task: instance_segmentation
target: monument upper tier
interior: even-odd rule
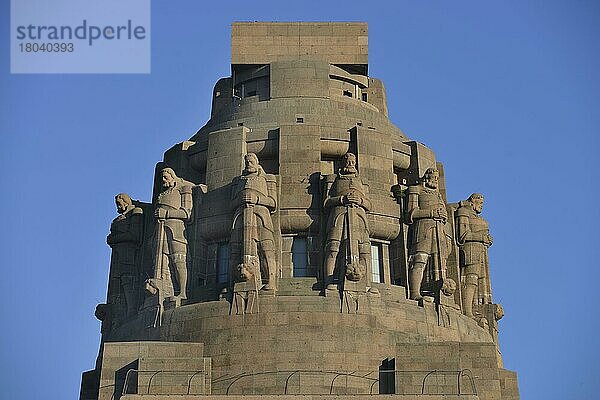
[[[282,155],[289,153],[288,149],[280,149],[279,138],[293,131],[306,145],[307,141],[305,133],[309,131],[318,136],[318,158],[324,162],[318,170],[324,174],[332,174],[338,166],[331,164],[331,160],[339,160],[345,153],[355,151],[358,141],[351,138],[358,135],[371,138],[382,144],[386,142],[385,148],[401,183],[415,183],[428,167],[435,164],[435,156],[431,150],[409,139],[389,120],[385,88],[379,79],[368,76],[368,29],[366,23],[348,22],[237,22],[232,24],[231,76],[219,79],[213,90],[210,120],[190,138],[185,151],[193,173],[183,172],[185,178],[191,181],[206,180],[210,190],[209,174],[205,178],[209,137],[215,132],[227,130],[244,130],[246,150],[257,154],[267,172],[277,174]],[[166,155],[165,162],[172,165],[170,151]],[[228,176],[221,183],[227,183],[232,177]],[[230,132],[226,136],[230,138],[237,136]],[[178,144],[173,151],[180,153]]]
[[[278,61],[299,60],[319,60],[326,61],[331,64],[352,66],[363,75],[367,75],[368,61],[368,28],[367,23],[359,22],[281,22],[277,23],[269,22],[237,22],[232,24],[231,40],[232,44],[231,64],[266,64]]]

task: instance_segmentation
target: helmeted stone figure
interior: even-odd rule
[[[187,299],[187,266],[186,259],[188,243],[186,237],[186,223],[190,220],[192,211],[192,188],[190,184],[178,177],[171,168],[164,168],[161,172],[163,190],[157,197],[155,208],[157,247],[155,271],[155,279],[161,280],[159,284],[153,283],[162,293],[163,298],[175,297],[181,299]],[[175,277],[179,290],[179,294],[175,296],[173,277]]]
[[[465,201],[461,201],[459,207],[456,212],[456,220],[457,240],[459,247],[459,256],[461,272],[463,282],[462,287],[462,301],[464,314],[468,316],[473,316],[473,303],[475,299],[475,295],[478,290],[478,282],[481,277],[488,275],[487,266],[487,248],[492,245],[493,239],[489,232],[488,222],[479,215],[483,210],[484,196],[478,193],[474,193]],[[482,301],[492,303],[486,298],[490,297],[489,288],[483,287],[479,287],[480,295]]]
[[[231,238],[231,257],[233,265],[233,280],[238,283],[262,276],[263,290],[276,290],[277,262],[275,252],[274,227],[271,215],[277,207],[276,194],[276,182],[274,177],[265,173],[255,153],[249,153],[244,156],[245,167],[241,175],[234,180],[232,194],[232,207],[234,211]]]
[[[409,275],[410,299],[418,300],[422,298],[420,290],[424,272],[428,262],[433,270],[433,275],[436,280],[445,278],[446,263],[448,249],[444,226],[448,217],[445,203],[438,188],[439,180],[439,172],[434,168],[429,168],[425,172],[419,184],[409,187],[407,191],[406,222],[409,226],[409,240],[408,244],[409,264]]]
[[[325,246],[325,280],[327,284],[327,289],[335,290],[337,281],[341,278],[339,273],[336,273],[336,261],[342,240],[346,238],[348,245],[346,252],[345,277],[351,281],[359,281],[365,274],[367,262],[370,255],[370,243],[366,212],[371,209],[371,202],[368,197],[368,186],[364,184],[358,173],[356,166],[356,156],[351,153],[346,153],[343,158],[344,166],[339,170],[334,182],[328,192],[324,205],[325,209],[329,210]]]
[[[115,202],[119,216],[112,221],[109,235],[107,237],[107,243],[112,249],[109,286],[107,301],[115,318],[120,319],[131,315],[136,311],[137,303],[136,295],[137,291],[138,272],[139,250],[142,239],[143,219],[143,209],[134,205],[129,195],[125,193],[120,193],[115,196]]]

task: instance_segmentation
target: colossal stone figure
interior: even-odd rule
[[[234,210],[231,238],[231,255],[234,265],[233,280],[239,282],[247,281],[253,277],[257,278],[262,275],[263,290],[276,290],[277,265],[275,253],[274,228],[271,214],[277,208],[276,193],[276,182],[273,176],[266,175],[255,153],[249,153],[244,156],[245,167],[242,173],[234,182],[232,194],[232,206]]]
[[[187,299],[186,289],[187,285],[187,265],[186,261],[187,247],[187,240],[185,234],[185,224],[191,219],[192,205],[192,187],[185,181],[178,177],[171,168],[164,168],[161,172],[163,191],[158,195],[155,208],[157,247],[155,261],[155,280],[147,285],[148,289],[154,288],[162,291],[161,298]],[[175,286],[172,277],[175,276],[180,293],[175,297]]]
[[[484,198],[482,194],[474,193],[465,201],[461,201],[456,213],[456,220],[457,240],[459,247],[459,258],[463,283],[462,288],[462,301],[464,314],[473,317],[473,303],[479,286],[478,282],[481,277],[489,277],[487,258],[487,248],[492,245],[493,240],[490,234],[487,221],[479,215],[483,211]],[[479,287],[479,295],[483,303],[491,303],[491,295],[486,281],[485,287]]]
[[[447,213],[445,203],[438,189],[439,173],[435,168],[428,168],[418,185],[410,186],[407,191],[406,222],[409,226],[409,241],[408,245],[409,263],[409,275],[410,299],[417,300],[422,300],[420,289],[425,268],[429,262],[432,269],[434,280],[445,279],[446,262],[448,250],[444,226],[447,220]]]
[[[112,309],[111,313],[117,320],[131,315],[136,311],[137,303],[136,295],[137,291],[139,274],[137,265],[139,248],[142,240],[143,214],[142,209],[134,205],[129,195],[125,193],[120,193],[114,197],[119,216],[112,221],[109,235],[107,237],[107,244],[112,248],[109,286],[107,298],[107,302]]]
[[[356,156],[351,153],[346,153],[343,158],[344,166],[339,170],[336,178],[328,192],[324,207],[329,210],[325,247],[325,281],[329,290],[336,290],[338,282],[341,278],[341,274],[336,271],[336,261],[342,239],[345,239],[348,245],[346,251],[345,276],[349,281],[358,281],[365,275],[367,260],[370,254],[370,241],[366,213],[371,207],[371,202],[367,196],[368,188],[363,182],[358,173],[356,166]]]

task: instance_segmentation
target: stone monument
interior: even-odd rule
[[[164,168],[161,172],[161,178],[163,185],[163,191],[157,196],[154,214],[156,220],[155,229],[155,235],[156,241],[154,245],[155,250],[154,277],[146,282],[148,292],[153,295],[158,294],[160,298],[164,298],[178,300],[187,299],[187,254],[188,242],[186,236],[186,223],[191,219],[192,205],[192,190],[190,185],[176,175],[172,168]],[[175,296],[176,286],[178,294]]]
[[[409,238],[408,246],[409,258],[408,262],[409,268],[409,298],[413,300],[421,300],[421,285],[425,268],[428,264],[436,281],[444,279],[446,275],[446,261],[448,254],[448,246],[444,229],[448,216],[445,203],[439,190],[439,172],[434,168],[430,168],[425,171],[420,183],[409,187],[407,191],[407,205],[406,222],[409,226]]]
[[[342,277],[353,282],[359,281],[365,276],[367,261],[370,254],[370,244],[367,218],[366,213],[371,207],[371,203],[367,196],[367,187],[360,178],[356,167],[356,155],[347,152],[343,157],[343,166],[335,177],[332,185],[327,192],[324,208],[328,211],[325,245],[325,282],[328,289],[336,289],[336,285]],[[341,269],[336,272],[336,262],[342,239],[345,243],[344,249],[345,261]]]
[[[456,213],[457,240],[460,250],[460,265],[463,284],[462,291],[462,302],[464,314],[473,318],[473,302],[477,298],[479,304],[491,304],[491,284],[489,278],[489,267],[487,253],[488,247],[492,245],[493,240],[490,234],[487,221],[479,215],[483,211],[484,198],[482,194],[473,193],[466,201],[462,201]],[[479,279],[483,277],[483,284],[479,284]]]
[[[120,193],[114,197],[119,216],[112,221],[109,234],[107,238],[107,243],[112,249],[109,284],[107,296],[107,304],[113,309],[109,311],[105,310],[103,314],[109,312],[120,318],[126,318],[134,314],[137,310],[138,302],[137,295],[139,263],[139,253],[142,240],[143,224],[142,209],[134,205],[129,195],[125,193]]]
[[[276,189],[273,177],[267,177],[255,154],[249,153],[244,156],[245,167],[241,176],[237,178],[233,185],[232,204],[235,211],[232,224],[233,228],[230,241],[232,249],[231,254],[235,267],[234,280],[243,282],[247,281],[255,276],[266,282],[260,289],[267,290],[275,290],[277,275],[277,264],[275,255],[274,236],[274,230],[271,214],[276,208]]]
[[[505,313],[501,305],[493,303],[487,251],[492,242],[487,222],[480,216],[484,197],[476,193],[457,203],[447,202],[444,167],[431,149],[411,139],[389,121],[384,83],[368,74],[368,36],[366,23],[233,23],[232,29],[231,75],[218,80],[213,90],[211,118],[196,134],[168,149],[156,167],[152,201],[133,201],[124,193],[116,196],[119,215],[112,223],[107,241],[112,250],[107,301],[97,307],[96,316],[102,321],[100,349],[95,368],[83,374],[80,400],[213,399],[221,397],[279,399],[354,399],[381,398],[518,400],[517,374],[504,368],[498,340],[499,321]]]

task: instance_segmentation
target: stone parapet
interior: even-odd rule
[[[369,395],[244,395],[243,400],[373,400],[373,396]],[[213,395],[205,396],[158,395],[126,395],[120,398],[123,400],[230,400],[236,396]],[[474,395],[377,395],[376,400],[479,400],[480,398]]]

